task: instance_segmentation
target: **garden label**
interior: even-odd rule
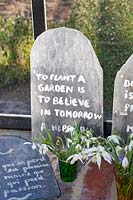
[[[113,110],[113,128],[111,129],[119,131],[123,137],[124,138],[126,139],[128,134],[133,132],[133,55],[131,55],[131,56],[123,66],[117,74],[115,81],[114,91]]]
[[[31,55],[31,96],[32,104],[31,102],[32,116],[32,129],[33,137],[37,135],[39,131],[43,132],[46,128],[52,131],[53,135],[59,134],[68,130],[70,126],[74,124],[74,122],[81,123],[83,127],[87,127],[91,128],[95,131],[97,135],[103,135],[103,74],[102,69],[97,58],[93,49],[89,41],[83,34],[76,30],[67,28],[58,28],[49,30],[41,34],[36,40],[32,48]]]

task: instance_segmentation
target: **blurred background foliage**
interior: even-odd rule
[[[126,61],[133,52],[133,0],[78,0],[73,4],[71,11],[68,21],[52,23],[48,24],[49,28],[53,28],[61,26],[71,27],[77,29],[86,35],[91,42],[93,46],[98,57],[104,72],[104,95],[105,103],[107,106],[111,105],[111,101],[113,92],[114,79],[117,72],[120,68]],[[31,47],[33,43],[32,32],[32,24],[30,20],[27,20],[21,17],[18,17],[14,19],[8,19],[0,18],[0,83],[0,87],[11,86],[15,84],[24,83],[29,81],[29,72],[30,68],[29,59]]]
[[[11,87],[15,85],[25,83],[29,81],[30,62],[29,58],[30,56],[30,52],[33,42],[31,21],[27,19],[21,18],[23,17],[11,18],[10,19],[6,18],[0,17],[0,67],[0,87],[5,87],[9,86]]]
[[[75,5],[73,6],[70,18],[68,24],[68,26],[79,30],[84,33],[91,42],[94,48],[99,60],[104,72],[104,104],[111,107],[113,92],[114,80],[117,72],[120,68],[126,61],[129,58],[133,51],[133,1],[131,0],[77,0]]]

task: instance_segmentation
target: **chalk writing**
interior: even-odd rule
[[[75,119],[78,118],[84,118],[85,120],[85,118],[89,120],[93,118],[96,119],[101,119],[102,117],[102,115],[98,115],[95,113],[90,112],[88,113],[87,111],[83,112],[84,111],[78,111],[80,112],[76,111],[66,110],[54,109],[55,115],[61,117],[66,117]]]
[[[129,86],[133,87],[133,81],[127,80],[125,80],[124,83],[124,87],[131,87]]]
[[[79,94],[85,94],[86,92],[86,88],[85,90],[86,85],[86,81],[84,76],[80,74],[78,75],[72,74],[68,75],[58,74],[46,74],[38,73],[35,69],[33,74],[36,78],[37,83],[37,91],[38,89],[37,96],[38,101],[41,105],[40,110],[40,116],[43,117],[48,116],[46,117],[52,116],[50,115],[55,116],[59,118],[68,118],[76,120],[77,119],[83,119],[92,120],[90,119],[97,120],[101,120],[102,118],[102,114],[100,113],[95,113],[91,106],[92,99],[81,97],[83,96]],[[67,129],[66,126],[59,126],[55,124],[51,126],[52,130],[56,130],[60,132],[61,130],[64,131]],[[41,131],[46,129],[46,127],[42,122],[40,126]],[[45,106],[47,103],[48,107],[46,108]],[[62,93],[64,95],[59,95]],[[65,96],[68,95],[69,93],[69,96]]]
[[[15,199],[19,200],[21,198],[26,200],[47,199],[51,197],[51,196],[58,195],[58,191],[56,190],[57,186],[57,184],[48,158],[46,155],[42,156],[40,154],[37,149],[32,149],[32,143],[17,137],[7,136],[1,136],[0,139],[0,151],[6,152],[8,149],[14,149],[12,153],[8,154],[0,154],[0,200],[4,200]]]
[[[52,81],[56,82],[60,81],[59,82],[65,81],[70,82],[74,82],[76,78],[77,80],[77,82],[81,82],[85,83],[86,82],[84,76],[82,75],[76,76],[78,75],[64,75],[52,74],[48,75],[46,74],[42,74],[36,73],[35,69],[34,72],[34,73],[37,77],[38,82],[40,80],[44,80],[42,81],[48,80],[48,79]]]
[[[133,90],[133,81],[131,81],[127,79],[125,80],[124,81],[124,88],[126,88],[124,91],[124,99],[129,101],[127,102],[129,103],[125,103],[124,106],[124,111],[127,112],[133,112],[133,104],[130,103],[131,100],[133,100],[133,91],[130,90]]]
[[[1,168],[5,173],[6,171],[6,175],[3,175],[3,179],[6,180],[7,180],[7,189],[3,191],[5,199],[6,197],[7,199],[10,195],[11,194],[18,193],[21,191],[25,191],[32,190],[40,188],[40,189],[45,187],[45,185],[43,185],[43,181],[46,179],[47,175],[44,171],[45,168],[51,166],[47,163],[44,163],[44,161],[46,161],[44,157],[42,157],[40,158],[30,159],[26,161],[18,161],[14,163],[10,163],[4,164],[1,166]],[[20,179],[21,181],[21,188],[20,185]],[[21,172],[20,170],[21,167]],[[32,169],[32,174],[31,172]],[[16,197],[11,197],[14,198]],[[34,177],[33,175],[34,173]],[[38,184],[39,183],[41,184]]]
[[[53,137],[57,137],[57,130],[61,130],[58,125],[69,124],[73,125],[75,122],[81,125],[82,123],[85,126],[93,129],[96,135],[101,135],[103,131],[103,72],[99,62],[91,44],[80,32],[71,29],[63,28],[62,30],[58,29],[52,30],[50,37],[48,35],[42,34],[39,39],[35,43],[31,51],[31,102],[32,124],[32,136],[33,138],[37,136],[39,131],[44,129],[43,121],[45,123],[46,127],[49,131],[56,130],[52,132]],[[75,41],[76,34],[79,37],[80,45]],[[52,124],[57,125],[58,129],[52,129]],[[50,41],[51,36],[54,42]],[[63,37],[62,41],[59,35]],[[46,44],[43,46],[44,42]],[[45,134],[45,131],[42,132]]]
[[[47,85],[39,84],[38,86],[38,90],[41,92],[51,92],[64,93],[69,94],[67,93],[72,93],[73,91],[73,86],[61,85],[57,85],[49,84],[51,85],[45,84]]]
[[[71,125],[67,124],[69,125],[64,124],[62,125],[52,124],[51,126],[51,130],[54,131],[56,131],[61,132],[61,131],[65,132],[69,132],[69,130],[71,127]],[[80,125],[80,129],[81,131],[85,130],[85,127],[81,126]],[[42,132],[44,130],[43,128]]]
[[[132,125],[133,119],[133,77],[133,56],[132,54],[122,67],[117,74],[115,79],[114,92],[113,110],[112,123],[112,130],[114,130],[118,131],[121,135],[121,136],[125,141],[126,143],[128,135],[133,131],[132,129],[133,123]]]
[[[20,198],[16,197],[18,198],[14,197],[7,199],[9,200],[25,200],[29,198],[32,194],[30,194],[32,193],[28,194],[25,196]]]
[[[82,106],[86,108],[89,108],[90,107],[89,103],[89,99],[85,99],[85,100],[70,97],[66,98],[68,97],[64,98],[65,97],[59,97],[55,96],[57,97],[53,97],[53,103],[52,101],[53,105],[59,105],[74,106],[75,107]]]
[[[2,155],[10,154],[14,149],[13,148],[8,151],[6,152],[0,152],[1,156]]]

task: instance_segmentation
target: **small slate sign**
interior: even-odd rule
[[[31,143],[19,138],[11,136],[0,136],[0,200],[40,200],[51,199],[55,197],[59,196],[59,191],[57,183],[55,179],[54,173],[52,169],[47,156],[41,156],[38,151],[31,148]]]
[[[113,117],[112,130],[116,130],[120,132],[123,138],[127,139],[127,133],[129,132],[133,132],[133,55],[131,55],[131,56],[118,72],[116,76],[114,90],[113,109]]]
[[[32,48],[31,55],[31,96],[32,104],[31,102],[32,116],[32,129],[33,137],[36,136],[39,131],[44,131],[46,127],[53,132],[53,135],[59,134],[61,132],[65,132],[75,122],[80,123],[84,126],[94,129],[98,136],[103,134],[103,74],[102,69],[97,58],[89,40],[80,32],[76,30],[68,28],[58,28],[49,30],[41,34],[36,40]]]

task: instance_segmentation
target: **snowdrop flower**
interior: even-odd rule
[[[89,150],[90,146],[91,140],[89,139],[86,140],[86,145]]]
[[[115,148],[115,150],[117,155],[117,157],[122,150],[122,146],[121,148],[118,144]]]
[[[122,166],[123,168],[127,168],[127,167],[129,164],[127,157],[124,157],[122,161]]]
[[[89,162],[96,163],[97,163],[99,169],[100,169],[101,163],[101,156],[98,152],[97,154],[94,155],[96,156],[91,157],[88,162],[87,164],[91,163]]]
[[[119,140],[121,140],[121,138],[117,135],[110,135],[112,136],[108,136],[107,139],[109,141],[111,141],[117,144],[120,144]]]
[[[102,153],[102,156],[106,162],[107,161],[110,165],[112,162],[112,158],[110,154],[104,150]]]
[[[69,138],[66,139],[67,146],[69,149],[69,147],[72,142],[73,141]]]
[[[130,134],[130,139],[133,139],[133,133]]]
[[[128,147],[129,147],[129,151],[132,151],[133,149],[133,140],[131,140]]]
[[[92,141],[96,141],[97,139],[97,137],[91,137],[90,140]]]
[[[81,135],[80,139],[81,137],[81,141],[85,141],[86,139],[86,137],[82,135]]]
[[[124,149],[126,153],[127,153],[127,152],[129,149],[129,145],[126,145]]]
[[[87,154],[86,149],[85,149],[81,152],[82,156],[82,160],[85,161],[88,159],[88,152]]]
[[[97,147],[92,147],[90,148],[85,150],[84,153],[88,154],[88,157],[92,157],[92,156],[96,155],[97,151],[98,151]]]
[[[67,138],[67,141],[69,144],[73,142],[72,141],[70,138]]]
[[[75,128],[71,126],[70,127],[69,126],[65,132],[73,132]]]
[[[41,144],[43,145],[40,145],[39,149],[39,153],[42,155],[46,154],[48,150],[47,145],[45,144]]]
[[[103,160],[107,161],[110,165],[112,161],[112,158],[110,154],[105,150],[105,148],[99,145],[98,148],[98,153],[105,159]]]
[[[80,131],[83,132],[85,131],[85,127],[80,126]]]
[[[83,164],[82,155],[80,153],[79,154],[75,154],[68,157],[67,161],[71,160],[70,163],[70,164],[74,164],[77,160],[80,160]]]
[[[89,150],[88,148],[88,156],[91,157],[88,163],[89,164],[90,162],[97,163],[97,164],[100,170],[101,162],[101,157],[103,157],[105,161],[107,161],[110,165],[112,161],[112,158],[110,154],[105,150],[105,148],[99,145],[100,146],[90,148]]]
[[[37,148],[36,144],[33,142],[32,147],[33,150]]]
[[[82,148],[80,144],[78,144],[76,145],[76,149],[77,149],[81,150]]]
[[[86,149],[86,148],[82,150],[82,155],[85,159],[86,157],[86,161],[89,157],[91,157],[95,155],[95,152],[89,152],[88,149]]]
[[[86,137],[88,138],[92,137],[92,135],[91,131],[87,131]]]

